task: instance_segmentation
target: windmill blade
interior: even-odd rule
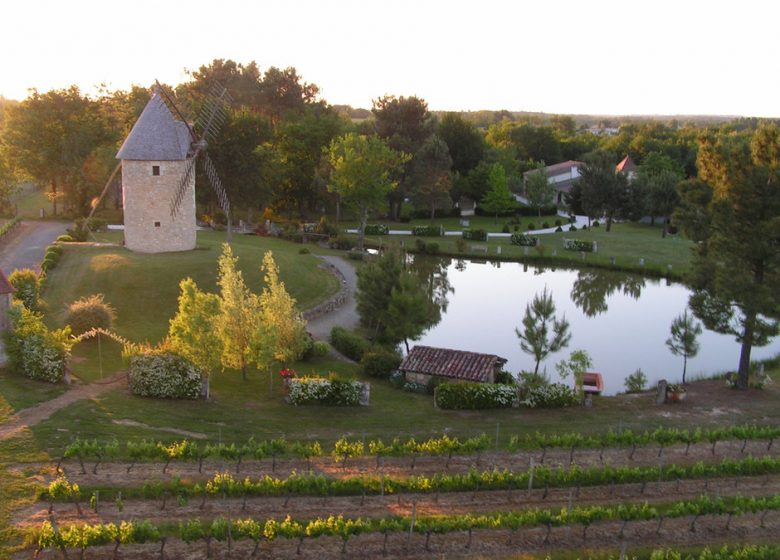
[[[176,114],[180,121],[185,123],[190,133],[193,142],[197,142],[198,139],[193,128],[178,107],[171,96],[166,91],[159,82],[160,81],[155,80],[156,90],[161,93],[166,105]]]
[[[202,137],[208,141],[213,139],[218,132],[220,127],[224,124],[227,118],[226,106],[232,102],[232,98],[226,88],[219,83],[215,83],[212,87],[209,96],[207,97],[196,123],[203,132]]]
[[[84,223],[84,226],[92,237],[95,238],[92,232],[89,228],[89,223],[94,214],[113,182],[118,172],[121,168],[121,160],[116,166],[110,175],[104,187],[99,196],[94,203]]]
[[[181,177],[175,194],[171,202],[170,211],[171,217],[175,217],[178,213],[187,191],[190,186],[190,179],[193,175],[195,171],[195,164],[200,153],[202,153],[202,149],[200,145],[196,149],[195,153],[187,161],[185,170]]]
[[[217,173],[212,161],[209,157],[207,153],[204,152],[204,159],[203,157],[205,171],[212,188],[217,196],[220,206],[229,220],[230,217],[230,203],[226,192]]]

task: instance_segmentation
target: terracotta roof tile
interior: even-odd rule
[[[404,359],[399,367],[401,371],[448,377],[479,382],[487,382],[491,373],[497,365],[503,365],[507,360],[495,355],[417,345],[414,347]]]

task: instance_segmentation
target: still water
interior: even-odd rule
[[[593,371],[601,372],[607,395],[624,391],[624,379],[638,368],[643,370],[651,387],[662,377],[671,382],[681,381],[684,358],[674,356],[666,345],[672,320],[686,309],[690,291],[684,285],[640,276],[597,269],[567,270],[541,269],[519,263],[493,263],[474,261],[422,258],[415,263],[429,278],[444,303],[440,322],[425,332],[417,344],[496,354],[509,360],[505,368],[516,375],[520,370],[534,371],[534,358],[521,350],[515,328],[520,328],[526,305],[546,287],[553,294],[557,318],[564,314],[570,325],[571,341],[567,348],[547,357],[540,365],[554,382],[559,380],[554,365],[576,349],[586,349],[594,364]],[[700,349],[696,357],[688,359],[687,380],[737,369],[740,345],[732,337],[705,330],[699,337]],[[752,359],[768,358],[780,354],[780,339],[775,338],[765,347],[752,349]]]

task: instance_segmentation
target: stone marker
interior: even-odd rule
[[[658,381],[656,400],[657,405],[666,403],[666,396],[667,386],[668,382],[664,379]]]

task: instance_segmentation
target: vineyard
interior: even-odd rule
[[[445,436],[423,440],[339,440],[332,444],[275,440],[234,443],[75,440],[67,447],[49,479],[40,481],[37,502],[18,513],[15,522],[26,531],[27,553],[52,558],[75,554],[97,558],[348,557],[353,558],[508,557],[519,552],[545,555],[577,551],[648,551],[663,546],[721,549],[724,545],[751,543],[754,547],[738,548],[739,558],[778,558],[780,526],[780,458],[774,445],[780,429],[739,426],[720,430],[700,431],[664,429],[643,433],[622,432],[593,437],[570,434],[512,437],[507,447],[498,449],[487,435],[463,440]]]

